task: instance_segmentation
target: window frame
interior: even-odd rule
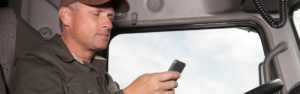
[[[291,7],[288,13],[289,17],[288,15],[288,18],[290,21],[291,26],[295,37],[295,41],[296,40],[299,51],[300,53],[300,38],[298,34],[297,30],[295,26],[293,17],[294,11],[298,10],[299,8],[300,10],[300,1],[298,2]],[[300,31],[299,32],[300,34]]]

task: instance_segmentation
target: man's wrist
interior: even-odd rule
[[[125,88],[122,90],[124,94],[128,94],[128,88]]]

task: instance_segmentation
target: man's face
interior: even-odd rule
[[[96,6],[91,6],[80,3],[78,3],[78,9],[77,11],[73,13],[72,18],[70,30],[71,28],[71,32],[72,30],[71,37],[79,43],[84,49],[93,51],[97,51],[105,49],[107,46],[108,41],[110,37],[110,32],[113,26],[112,27],[112,22],[114,17],[114,13],[113,4],[110,2],[104,4]]]

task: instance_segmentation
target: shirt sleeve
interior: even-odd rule
[[[9,85],[10,93],[11,94],[64,94],[64,88],[62,79],[59,74],[56,70],[54,66],[42,60],[37,59],[32,56],[28,58],[24,58],[17,61],[15,69],[11,77]]]

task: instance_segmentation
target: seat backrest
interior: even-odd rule
[[[0,77],[0,90],[1,90],[1,84],[5,84],[6,87],[9,82],[10,76],[15,63],[14,63],[19,55],[21,53],[25,50],[30,48],[39,43],[45,42],[41,35],[29,25],[18,15],[17,16],[13,10],[13,9],[7,7],[5,8],[0,8],[0,63],[2,66],[3,77],[4,78]],[[6,82],[2,82],[1,78],[2,79]]]
[[[3,72],[5,77],[5,81],[9,82],[9,76],[13,67],[15,55],[15,45],[16,41],[17,23],[16,16],[14,12],[11,8],[1,8],[0,11],[0,26],[1,24],[0,31],[0,45],[1,51],[0,49],[1,54],[0,59],[0,63],[2,66]]]

